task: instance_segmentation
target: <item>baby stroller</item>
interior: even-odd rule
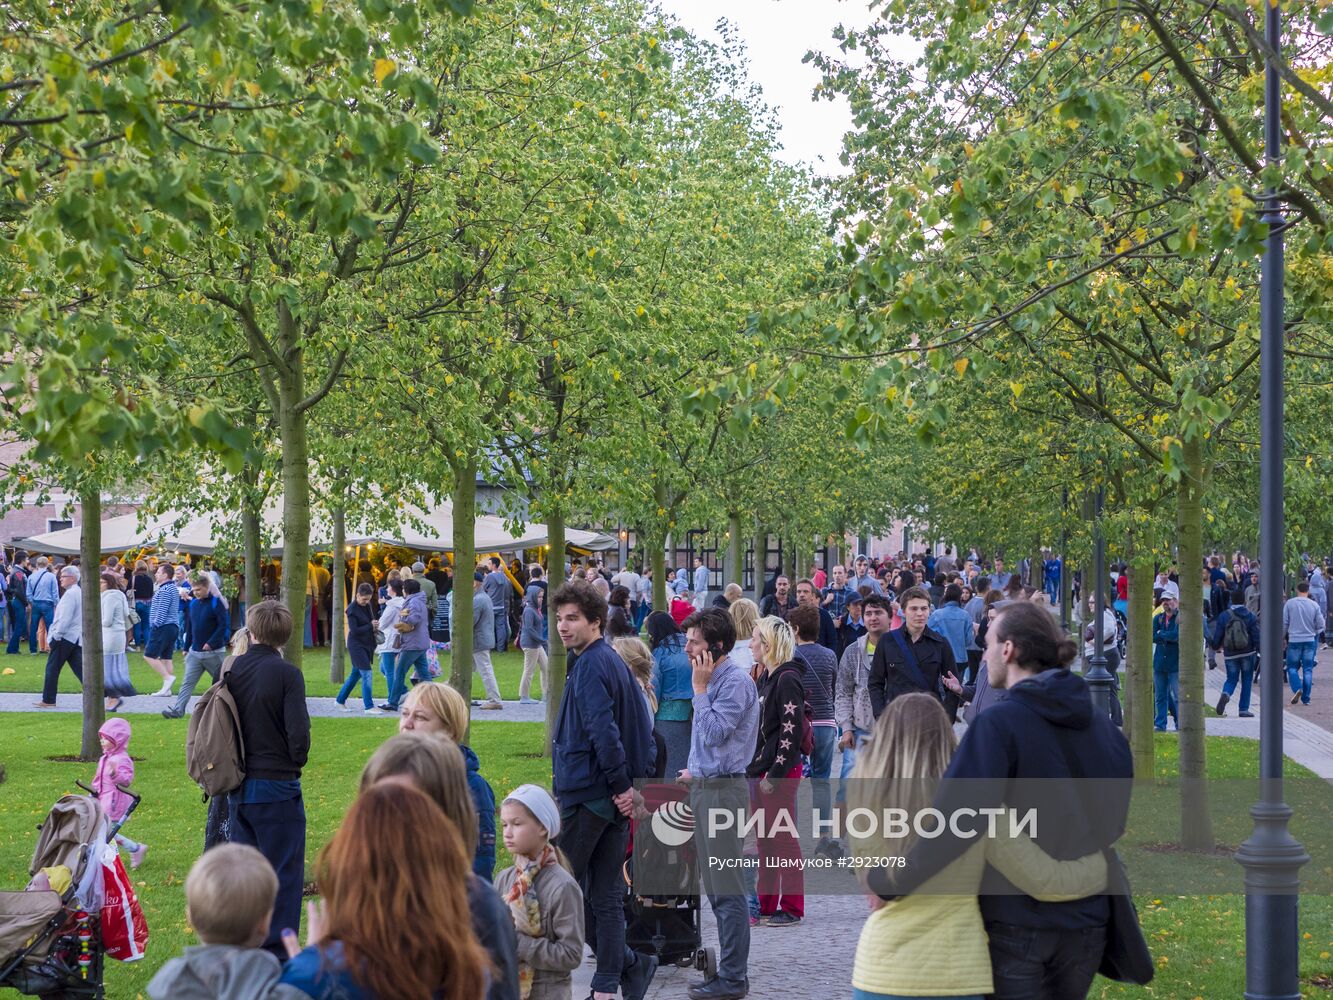
[[[104,1000],[104,965],[100,913],[104,899],[102,851],[137,805],[140,798],[122,787],[132,801],[120,823],[110,823],[92,790],[78,782],[89,794],[85,796],[67,795],[56,801],[41,826],[29,871],[35,877],[41,869],[63,866],[70,872],[70,883],[64,891],[44,890],[0,892],[0,987],[10,987],[24,994],[59,1000]]]
[[[642,894],[636,891],[632,872],[636,859],[633,837],[623,870],[626,886],[624,909],[626,917],[626,944],[633,951],[656,955],[660,965],[674,964],[682,968],[692,968],[703,971],[706,979],[716,976],[717,958],[714,948],[702,948],[700,880],[693,839],[681,847],[667,847],[653,838],[647,838],[637,858],[639,864],[658,873],[669,872],[675,889],[669,893]],[[644,807],[651,814],[668,801],[688,799],[688,790],[676,785],[654,784],[643,787]]]

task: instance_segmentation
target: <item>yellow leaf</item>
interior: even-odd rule
[[[373,68],[374,79],[377,84],[381,84],[385,78],[392,74],[396,71],[396,64],[393,60],[385,58],[380,58],[375,60]]]
[[[1015,398],[1017,398],[1021,396],[1025,388],[1024,384],[1020,382],[1010,381],[1009,386]]]
[[[1152,78],[1152,74],[1149,71],[1145,70],[1140,74],[1139,80],[1140,79],[1142,83],[1147,84],[1151,82]]]
[[[258,84],[253,81],[247,81],[244,85],[246,90],[252,98],[257,98],[262,94],[262,89]]]
[[[959,377],[964,376],[969,364],[969,359],[965,358],[960,358],[953,363],[953,367]]]
[[[983,219],[980,224],[980,230],[983,234],[987,234],[995,227],[992,221],[988,219]]]

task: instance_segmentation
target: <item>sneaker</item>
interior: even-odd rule
[[[622,972],[620,983],[622,996],[626,1000],[644,1000],[659,963],[657,956],[638,952],[636,960],[629,969]]]
[[[1219,716],[1225,716],[1225,709],[1231,697],[1223,691],[1216,705],[1216,714]]]
[[[471,707],[480,707],[482,703],[480,699],[471,699]]]
[[[164,710],[160,713],[163,718],[170,719],[179,719],[183,717],[184,713],[178,713],[173,710]]]
[[[383,716],[385,713],[380,707],[373,706],[364,709],[364,714],[372,716]]]
[[[792,915],[784,911],[773,915],[767,920],[767,927],[784,927],[797,925],[801,922],[801,918]]]
[[[345,712],[352,712],[357,711],[355,707],[344,702],[335,702],[341,710]]]
[[[1247,711],[1243,711],[1239,713],[1239,718],[1253,718],[1255,713]]]
[[[486,701],[480,705],[481,710],[494,711],[502,710],[504,706],[502,702],[496,701]]]
[[[518,701],[520,705],[538,705],[542,703],[539,699],[534,699],[529,697],[527,698],[522,698]]]
[[[146,855],[148,848],[146,844],[140,844],[138,848],[130,853],[131,869],[138,869],[142,863]]]
[[[1294,706],[1299,702],[1301,697],[1299,693],[1294,693],[1290,700],[1290,704]]]
[[[54,703],[48,703],[40,701],[33,704],[33,707],[45,709],[53,709],[58,706]]]
[[[391,714],[398,714],[398,709],[391,705],[387,704],[379,706],[381,712]]]
[[[171,696],[174,683],[176,678],[173,676],[164,680],[162,687],[155,692],[153,696],[158,697],[167,696]]]

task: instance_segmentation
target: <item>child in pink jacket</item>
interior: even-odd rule
[[[107,720],[98,732],[103,751],[92,786],[109,820],[117,823],[123,818],[131,803],[131,797],[116,786],[130,786],[134,778],[134,766],[128,751],[132,728],[125,718],[118,717]],[[118,833],[115,838],[117,844],[130,851],[131,867],[137,869],[143,861],[148,847]]]

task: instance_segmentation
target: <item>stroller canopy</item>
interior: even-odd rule
[[[40,869],[62,865],[68,868],[80,898],[89,906],[88,890],[92,888],[90,876],[100,872],[101,849],[106,839],[106,822],[103,810],[97,799],[91,796],[65,795],[54,804],[40,830],[30,866],[30,874],[35,875]]]

